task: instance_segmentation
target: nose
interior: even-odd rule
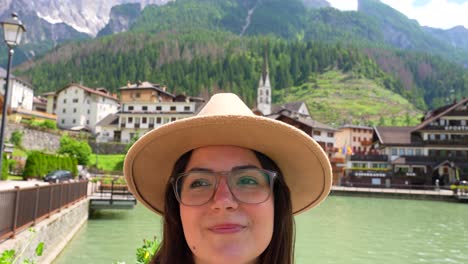
[[[218,185],[213,197],[213,202],[211,208],[214,210],[233,210],[237,209],[238,205],[238,203],[229,188],[226,177],[220,177]]]

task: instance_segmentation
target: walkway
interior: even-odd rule
[[[15,186],[19,186],[21,188],[34,187],[36,184],[41,185],[48,185],[49,183],[47,182],[35,180],[24,181],[16,180],[9,180],[5,181],[0,181],[0,191],[5,190],[10,190],[15,188]]]

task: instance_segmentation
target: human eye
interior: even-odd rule
[[[188,188],[194,189],[198,188],[207,187],[211,186],[211,182],[206,179],[193,179],[195,180],[191,180],[191,181],[188,186],[190,187]]]
[[[241,176],[237,181],[237,185],[242,186],[257,186],[259,184],[258,180],[254,177],[250,176]]]

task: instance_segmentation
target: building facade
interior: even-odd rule
[[[32,85],[25,81],[10,74],[9,91],[9,104],[10,108],[14,109],[16,108],[20,108],[28,110],[33,110],[33,89]],[[0,91],[3,96],[4,94],[4,90],[6,79],[6,71],[2,68],[0,68]]]
[[[463,180],[468,180],[468,99],[461,100],[426,113],[419,125],[414,127],[376,127],[373,136],[373,155],[352,155],[348,161],[346,181],[356,184],[365,184],[390,186],[401,185],[431,185],[448,186]]]
[[[337,156],[343,156],[347,154],[368,154],[371,150],[373,133],[374,129],[371,127],[351,125],[345,125],[336,130],[336,142],[335,146],[337,149]]]
[[[96,128],[97,123],[109,114],[118,112],[119,102],[117,98],[109,93],[104,89],[92,89],[79,84],[71,83],[73,84],[68,85],[56,92],[56,102],[49,102],[50,98],[54,98],[52,96],[48,97],[48,104],[56,104],[57,126],[62,129],[75,130],[86,130],[95,133],[99,132]]]
[[[140,82],[135,84],[130,84],[120,88],[121,96],[121,109],[114,115],[110,115],[101,122],[98,123],[100,133],[96,139],[100,142],[108,142],[112,141],[124,143],[128,143],[132,138],[141,136],[153,129],[170,122],[189,117],[194,115],[204,100],[199,98],[182,95],[174,95],[168,92],[166,87],[148,82]]]

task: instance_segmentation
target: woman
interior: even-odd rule
[[[125,159],[124,170],[130,190],[145,206],[164,217],[163,239],[152,263],[293,263],[294,235],[294,223],[293,216],[317,205],[327,197],[331,184],[331,169],[327,156],[320,147],[310,136],[295,128],[282,122],[255,115],[235,94],[217,94],[211,98],[197,116],[172,122],[147,133],[132,146]]]

